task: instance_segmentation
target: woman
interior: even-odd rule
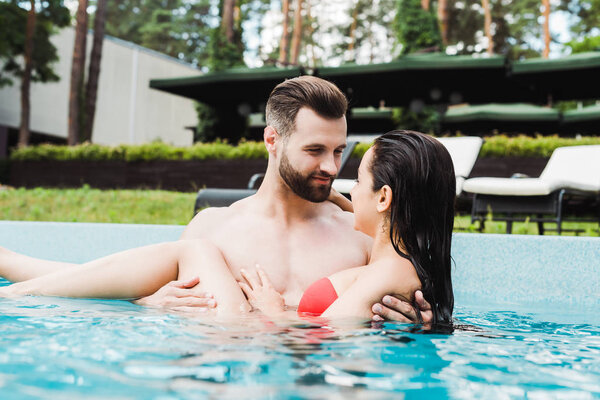
[[[342,271],[314,283],[304,293],[297,312],[330,317],[349,316],[372,317],[371,306],[387,293],[392,293],[414,304],[413,295],[419,288],[433,308],[433,323],[450,322],[453,309],[453,297],[450,266],[451,235],[454,217],[455,177],[451,158],[444,146],[438,141],[426,135],[408,131],[393,131],[379,137],[365,154],[359,167],[357,183],[351,193],[355,217],[355,228],[374,238],[370,261],[367,265]],[[266,275],[257,267],[257,275],[243,270],[245,281],[239,284],[252,305],[269,315],[280,315],[284,309],[283,299],[272,287]]]
[[[443,145],[427,135],[408,131],[392,131],[378,138],[361,161],[358,183],[351,193],[355,215],[355,228],[373,237],[375,242],[368,265],[343,271],[315,283],[305,291],[298,311],[334,317],[349,316],[372,317],[371,305],[390,293],[414,303],[414,291],[420,288],[433,308],[433,322],[449,322],[454,308],[450,270],[450,249],[454,210],[455,182],[452,161]],[[80,266],[65,269],[0,289],[0,295],[36,294],[74,297],[123,298],[139,297],[141,293],[152,293],[169,281],[187,279],[198,276],[204,290],[212,291],[217,299],[219,314],[234,314],[250,311],[253,305],[269,315],[281,314],[284,303],[262,271],[243,271],[244,282],[238,284],[218,248],[203,239],[159,244],[128,251],[126,258],[120,253]],[[132,262],[140,263],[144,267],[130,268]],[[144,270],[144,275],[131,275],[140,270]],[[126,260],[129,268],[122,268]]]

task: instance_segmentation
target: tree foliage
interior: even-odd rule
[[[355,0],[349,10],[350,18],[348,22],[338,26],[337,30],[341,38],[339,44],[334,47],[335,54],[342,55],[343,60],[347,62],[355,62],[359,54],[367,54],[369,61],[372,62],[376,59],[377,43],[380,39],[377,35],[377,32],[383,33],[388,41],[394,34],[393,28],[395,12],[396,12],[394,2],[382,0],[377,1],[365,0]]]
[[[575,17],[575,22],[570,27],[571,31],[577,36],[579,35],[600,34],[600,0],[561,0],[561,3],[558,9],[569,13]]]
[[[36,2],[36,25],[32,58],[32,68],[31,81],[36,82],[50,82],[60,80],[53,69],[53,64],[58,60],[57,49],[50,41],[50,37],[61,27],[67,26],[70,21],[70,15],[68,9],[64,6],[63,1],[53,0],[40,2]],[[13,77],[22,77],[25,68],[21,61],[25,48],[27,17],[27,8],[29,1],[12,1],[0,1],[0,61],[3,65],[0,70],[0,87],[13,84]]]
[[[109,1],[106,13],[106,30],[107,34],[191,63],[202,67],[206,61],[210,32],[216,24],[216,17],[212,11],[213,5],[211,0],[121,0],[123,1]]]
[[[437,19],[431,10],[427,11],[423,9],[420,0],[399,0],[396,16],[395,25],[398,40],[402,47],[402,54],[406,54],[418,51],[426,50],[433,51],[442,49],[442,41]]]

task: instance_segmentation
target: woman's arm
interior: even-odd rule
[[[177,278],[178,270],[177,258],[178,254],[178,242],[158,244],[127,250],[81,265],[69,266],[50,273],[3,288],[3,293],[10,295],[39,295],[88,298],[131,299],[152,294],[165,284]]]
[[[335,204],[339,207],[344,211],[351,212],[353,213],[353,209],[352,202],[345,197],[334,189],[332,188],[329,195],[328,200]]]
[[[360,317],[371,319],[373,315],[371,307],[386,295],[392,295],[403,299],[409,303],[413,304],[413,293],[420,288],[420,283],[412,265],[407,261],[400,263],[389,263],[367,266],[360,274],[349,288],[342,293],[338,293],[339,298],[326,309],[322,316],[327,317]]]

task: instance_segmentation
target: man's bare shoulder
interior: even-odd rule
[[[239,218],[247,217],[250,212],[248,206],[252,204],[251,197],[237,201],[228,207],[212,207],[206,208],[199,212],[189,223],[180,239],[194,239],[206,236],[231,224],[239,226]]]
[[[338,206],[329,202],[327,210],[329,217],[334,223],[339,226],[339,229],[351,238],[360,242],[369,253],[372,245],[372,238],[365,234],[354,229],[354,215],[353,213],[341,210]]]
[[[234,212],[230,207],[210,207],[202,210],[189,222],[180,239],[196,239],[204,236],[209,232],[215,229],[216,226],[221,224],[232,216]]]
[[[338,224],[342,227],[347,229],[353,232],[358,232],[354,230],[354,214],[350,212],[343,210],[336,205],[330,202],[326,202],[324,205],[325,215],[327,215],[334,223]]]

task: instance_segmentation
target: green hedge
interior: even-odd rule
[[[497,135],[499,136],[487,137],[480,153],[480,157],[506,157],[510,156],[533,157],[550,157],[553,151],[558,147],[584,145],[600,145],[600,137],[563,138],[556,136],[539,136],[534,138],[525,136],[508,137],[503,135]]]
[[[188,147],[177,147],[162,143],[153,143],[142,145],[123,145],[114,147],[91,144],[84,144],[76,146],[41,145],[28,147],[16,150],[10,155],[10,161],[73,160],[106,161],[124,161],[185,160],[226,159],[267,159],[267,152],[262,142],[241,142],[236,146],[219,141],[211,143],[201,143]],[[600,137],[566,138],[561,138],[557,136],[537,137],[533,138],[525,136],[509,137],[501,135],[486,138],[479,157],[499,157],[514,156],[549,157],[557,147],[579,145],[600,144]],[[367,143],[359,143],[353,153],[353,157],[360,158],[371,145]]]
[[[85,144],[74,146],[53,145],[49,144],[28,147],[15,150],[9,158],[13,161],[31,161],[54,160],[64,161],[73,160],[104,161],[125,161],[129,162],[161,160],[194,160],[217,159],[267,159],[267,152],[262,142],[241,142],[235,146],[219,141],[211,143],[201,143],[186,147],[177,147],[162,143],[153,143],[141,145],[122,145],[114,147],[91,144]]]
[[[520,136],[509,137],[504,135],[496,135],[498,136],[486,137],[480,153],[478,157],[543,157],[548,158],[556,148],[565,146],[588,145],[600,145],[600,137],[563,138],[556,136],[545,136],[531,137],[522,135]],[[356,157],[361,157],[371,145],[369,144],[359,143],[352,155]]]

